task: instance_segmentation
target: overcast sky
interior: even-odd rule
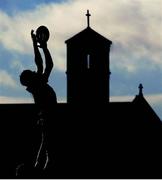
[[[85,12],[89,9],[91,14],[90,25],[93,29],[113,42],[111,49],[110,56],[111,79],[110,83],[112,100],[117,101],[131,101],[138,92],[138,86],[141,82],[144,87],[144,95],[155,111],[162,119],[162,0],[1,0],[0,3],[0,103],[31,102],[33,97],[24,90],[26,89],[19,84],[19,76],[23,69],[35,69],[33,58],[34,58],[30,33],[31,29],[36,30],[40,25],[44,25],[48,27],[50,31],[50,39],[48,44],[55,66],[50,78],[49,84],[55,89],[59,101],[66,101],[66,78],[65,74],[66,68],[66,47],[64,41],[87,27]]]

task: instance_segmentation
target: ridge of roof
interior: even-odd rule
[[[94,30],[90,27],[88,27],[84,29],[70,38],[65,41],[65,43],[67,43],[72,40],[76,38],[82,34],[85,33],[94,33],[98,36],[102,38],[104,40],[111,44],[112,44],[112,41],[108,39]]]

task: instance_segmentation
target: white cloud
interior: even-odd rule
[[[90,9],[91,15],[91,26],[100,33],[111,39],[114,43],[111,57],[112,57],[111,61],[112,65],[123,67],[133,73],[138,67],[142,58],[148,59],[148,63],[154,63],[158,65],[162,65],[162,47],[161,43],[162,37],[161,24],[162,17],[161,13],[162,1],[160,0],[115,0],[111,1],[103,0],[70,0],[57,4],[53,3],[45,5],[46,4],[39,5],[36,9],[28,11],[15,13],[12,17],[1,11],[0,14],[0,41],[6,49],[25,54],[29,54],[33,53],[31,40],[30,37],[30,29],[35,29],[40,25],[44,24],[50,29],[51,35],[49,43],[49,47],[54,58],[55,68],[64,71],[66,62],[66,51],[64,41],[86,27],[86,19],[85,14],[87,9]]]
[[[0,96],[0,104],[22,104],[26,103],[24,104],[29,103],[34,103],[34,102],[33,98],[27,97],[28,98],[22,97],[14,97],[4,96]],[[61,97],[60,97],[58,101],[58,103],[65,103],[66,102],[65,98]]]
[[[26,63],[32,64],[34,61],[24,61],[23,56],[33,55],[32,42],[31,43],[30,33],[31,29],[35,29],[42,24],[47,26],[50,31],[49,49],[50,49],[54,61],[55,69],[62,71],[65,71],[66,67],[66,47],[64,41],[77,33],[86,27],[86,10],[89,9],[91,14],[91,27],[109,39],[113,41],[111,52],[111,68],[115,68],[118,70],[126,71],[129,73],[135,73],[141,68],[149,68],[162,67],[162,23],[162,15],[161,10],[162,4],[162,0],[104,0],[71,0],[67,1],[64,1],[60,4],[56,3],[44,4],[39,5],[34,9],[26,11],[16,12],[11,17],[1,10],[0,13],[0,42],[10,53],[17,54],[16,59],[10,64],[10,68],[14,68],[20,71],[26,68]],[[0,73],[0,85],[6,85],[9,87],[16,87],[16,84],[12,77],[5,70]],[[18,54],[21,54],[21,61],[19,61]],[[117,97],[116,101],[120,101],[121,97]],[[152,102],[156,99],[154,95],[154,99],[151,100]]]
[[[16,69],[21,72],[25,69],[25,68],[20,60],[16,59],[14,61],[13,59],[10,65],[10,68],[15,69]]]
[[[7,103],[14,104],[29,103],[33,103],[33,100],[30,98],[22,98],[18,97],[20,98],[14,97],[0,96],[0,104],[9,104]]]
[[[129,102],[133,101],[134,96],[111,96],[110,98],[110,102]]]
[[[146,99],[148,99],[148,103],[149,102],[153,105],[157,104],[162,103],[162,94],[155,94],[151,95],[146,95]]]
[[[144,95],[144,97],[147,101],[153,105],[158,104],[162,102],[162,94],[146,94],[148,95]],[[134,97],[135,99],[135,94],[134,96],[111,96],[110,98],[110,102],[129,102],[133,101]]]
[[[8,72],[4,70],[0,70],[0,86],[4,86],[13,88],[17,88],[18,86],[16,82]]]

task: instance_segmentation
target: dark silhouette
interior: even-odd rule
[[[87,11],[87,28],[71,38],[65,41],[67,46],[67,103],[107,103],[109,100],[109,77],[110,73],[109,66],[109,57],[110,47],[112,42],[101,35],[95,31],[90,27],[90,21],[89,17],[90,17],[89,11]]]
[[[34,72],[30,70],[24,70],[20,76],[20,83],[28,88],[26,90],[32,94],[36,105],[39,107],[40,111],[44,113],[52,106],[56,104],[56,95],[53,89],[47,84],[48,82],[49,76],[52,70],[53,66],[53,62],[49,51],[47,47],[47,42],[48,38],[44,40],[43,39],[46,35],[44,32],[44,28],[46,27],[42,26],[42,40],[41,37],[40,28],[38,28],[37,32],[40,32],[35,35],[34,32],[34,30],[31,31],[31,36],[33,41],[33,45],[35,56],[35,62],[37,67],[37,71],[35,72]],[[46,66],[44,70],[43,67],[43,61],[40,53],[38,47],[42,48],[45,56],[45,62]],[[47,31],[46,29],[45,33]],[[39,42],[39,46],[38,44]]]
[[[51,111],[57,103],[55,91],[52,88],[52,87],[47,84],[48,82],[49,77],[53,67],[53,62],[49,51],[47,47],[47,42],[49,38],[49,33],[48,29],[44,26],[40,26],[37,30],[35,35],[33,30],[31,30],[31,38],[32,38],[35,57],[35,63],[37,67],[37,71],[25,70],[24,70],[20,76],[20,81],[22,85],[27,87],[26,90],[30,93],[31,93],[34,99],[34,101],[37,107],[38,113],[38,119],[37,123],[39,127],[37,128],[37,132],[34,133],[39,133],[41,137],[40,147],[35,148],[34,151],[38,151],[32,154],[31,156],[33,163],[34,164],[30,164],[34,167],[37,167],[37,169],[46,169],[49,159],[49,153],[47,149],[48,144],[47,131],[47,125],[51,115]],[[43,51],[45,56],[45,63],[46,67],[44,69],[43,66],[43,62],[39,49],[40,47]]]
[[[27,70],[21,78],[22,84],[26,86],[28,91],[32,93],[35,100],[35,104],[18,104],[0,105],[1,120],[0,133],[0,140],[1,144],[0,153],[0,178],[15,178],[15,166],[17,165],[19,177],[26,178],[50,178],[63,179],[67,178],[82,179],[109,179],[120,179],[144,178],[149,179],[162,178],[161,164],[162,160],[162,122],[151,107],[145,98],[142,84],[139,85],[139,90],[136,96],[129,102],[109,102],[109,78],[110,74],[109,65],[109,53],[112,42],[94,31],[90,26],[90,16],[89,11],[86,12],[88,27],[75,36],[66,41],[67,47],[67,95],[68,103],[56,103],[55,93],[47,83],[52,67],[52,62],[45,42],[49,39],[49,31],[44,27],[38,28],[35,35],[33,31],[31,33],[35,52],[36,62],[38,70],[34,72]],[[42,60],[39,52],[39,48],[44,51],[46,57],[46,68],[43,74]],[[24,153],[26,157],[26,161],[22,161]],[[38,120],[39,126],[33,121]]]

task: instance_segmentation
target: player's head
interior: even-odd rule
[[[20,81],[23,86],[30,86],[28,85],[32,84],[33,80],[34,80],[35,74],[33,71],[29,70],[25,70],[21,73],[20,77]]]

